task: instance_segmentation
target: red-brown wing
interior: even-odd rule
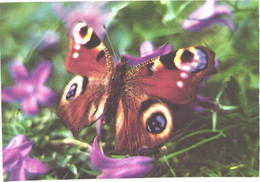
[[[170,136],[172,132],[175,118],[172,114],[172,106],[168,103],[179,104],[186,104],[192,101],[195,97],[197,88],[201,80],[207,75],[215,72],[214,59],[214,54],[210,49],[203,47],[190,47],[192,48],[181,49],[149,61],[143,63],[129,71],[126,80],[126,87],[121,96],[120,99],[116,117],[116,152],[126,154],[136,154],[141,147],[149,147],[151,148],[162,145]]]
[[[102,115],[107,95],[105,92],[107,86],[103,84],[105,80],[101,79],[102,80],[96,79],[89,79],[86,77],[76,76],[67,84],[62,95],[59,106],[57,110],[57,114],[63,121],[67,128],[71,130],[74,135],[78,135],[83,128],[93,123]]]
[[[205,47],[199,46],[184,49],[180,49],[176,51],[157,58],[152,61],[147,66],[143,66],[134,76],[138,79],[143,90],[147,95],[161,98],[175,104],[186,104],[192,101],[195,97],[197,88],[202,79],[207,75],[212,74],[216,72],[214,58],[214,53],[209,49]]]
[[[92,28],[87,26],[85,22],[77,22],[70,32],[70,43],[69,48],[65,62],[65,66],[68,71],[77,75],[78,75],[68,83],[64,90],[57,112],[58,116],[62,119],[65,125],[76,135],[86,126],[91,124],[97,120],[102,114],[107,96],[107,87],[108,81],[113,70],[113,63],[110,55],[106,48],[94,32]]]
[[[116,117],[116,144],[115,149],[117,153],[122,154],[131,154],[129,155],[137,154],[141,148],[146,147],[153,148],[162,145],[169,137],[173,129],[174,119],[171,112],[171,107],[161,100],[157,98],[149,97],[146,95],[133,96],[127,95],[126,97],[122,97],[119,103],[118,111]]]
[[[110,55],[103,43],[93,31],[93,28],[89,27],[83,22],[78,22],[72,29],[70,32],[70,40],[69,47],[67,55],[65,62],[65,66],[68,71],[75,74],[83,76],[91,77],[95,77],[97,72],[106,71],[113,71],[113,63]]]

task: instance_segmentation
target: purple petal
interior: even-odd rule
[[[37,100],[35,96],[34,95],[30,95],[32,96],[29,96],[24,99],[23,100],[21,104],[21,105],[23,112],[29,115],[34,115],[38,114],[38,109]]]
[[[225,5],[216,5],[215,8],[214,12],[214,16],[224,15],[228,15],[233,16],[232,12],[229,7],[228,7]]]
[[[184,20],[182,25],[183,29],[184,29],[189,32],[195,32],[200,30],[203,29],[211,24],[211,20],[193,20],[188,19]]]
[[[43,61],[39,63],[33,71],[31,77],[34,83],[42,84],[46,82],[48,78],[51,71],[51,63],[47,61]]]
[[[144,165],[137,164],[135,165],[129,165],[131,166],[126,165],[125,167],[121,168],[114,168],[108,169],[103,171],[102,175],[101,175],[96,178],[132,178],[143,177],[147,175],[151,170],[153,168],[152,164],[148,164]]]
[[[49,170],[49,169],[46,165],[39,161],[35,159],[33,159],[29,157],[25,157],[24,160],[25,167],[26,171],[30,172],[28,173],[37,174],[43,174],[48,172]]]
[[[214,19],[202,20],[184,20],[183,25],[182,23],[183,28],[187,31],[192,32],[198,31],[207,27],[210,25],[214,24],[221,25],[225,25],[232,29],[235,33],[235,27],[231,20],[224,18],[212,18]]]
[[[10,102],[17,101],[28,95],[28,93],[25,87],[22,86],[24,85],[16,85],[12,87],[9,87],[2,89],[1,95],[2,97],[2,101],[6,102]]]
[[[26,180],[24,165],[24,161],[23,160],[19,160],[17,164],[13,167],[10,178],[11,181],[13,181]]]
[[[50,30],[48,31],[47,31],[43,37],[42,41],[38,48],[39,51],[47,51],[53,49],[55,49],[59,43],[60,38],[58,34],[55,32]]]
[[[210,98],[197,95],[194,105],[194,109],[197,111],[208,110],[213,109],[217,106],[216,105],[212,100],[211,102]],[[201,110],[199,110],[195,108],[197,107],[204,108]]]
[[[213,74],[209,74],[211,75],[208,75],[202,79],[202,81],[200,83],[198,88],[200,88],[204,87],[204,86],[208,80],[209,79],[211,78]],[[219,61],[216,59],[214,60],[215,64],[216,65],[214,65],[217,70],[219,66]]]
[[[66,10],[63,5],[64,4],[58,3],[56,3],[54,8],[57,13],[66,24],[69,29],[73,26],[75,22],[81,20],[81,21],[85,21],[88,25],[94,29],[94,31],[98,36],[101,40],[104,35],[104,30],[103,26],[105,25],[105,22],[110,20],[113,16],[113,11],[104,10],[104,8],[105,2],[92,3],[88,2],[83,2],[85,3],[79,3],[74,7],[69,10]]]
[[[151,54],[151,52],[155,50],[155,47],[151,41],[147,41],[143,42],[140,46],[140,55],[141,57]]]
[[[16,83],[20,82],[19,81],[24,79],[28,77],[28,73],[26,68],[23,64],[22,62],[18,61],[14,62],[11,66],[11,70],[12,76]]]
[[[235,33],[235,27],[231,20],[225,18],[221,18],[218,16],[225,15],[229,15],[233,16],[231,11],[228,6],[224,5],[215,5],[215,1],[208,0],[189,15],[188,19],[184,20],[182,26],[186,31],[193,32],[198,31],[205,28],[206,27],[213,24],[218,24],[225,25],[232,29]]]
[[[113,159],[106,156],[101,152],[99,147],[98,145],[97,136],[94,140],[92,150],[91,148],[90,159],[91,163],[97,168],[103,170],[101,169],[119,168],[120,168],[133,165],[146,164],[150,164],[148,163],[152,161],[152,158],[148,157],[138,156],[120,159]]]
[[[228,15],[233,16],[232,12],[228,6],[226,5],[215,5],[215,2],[211,0],[207,0],[206,2],[194,11],[189,15],[188,19],[193,20],[206,20],[217,16],[224,15]]]
[[[6,149],[11,149],[17,147],[26,142],[28,142],[27,138],[23,135],[16,135],[16,136],[11,139],[11,140],[5,148]]]
[[[97,131],[97,136],[100,137],[101,136],[101,132],[103,120],[103,116],[102,115],[98,118],[97,123],[97,127],[96,125]]]
[[[38,101],[43,104],[48,105],[55,103],[57,99],[56,96],[56,95],[53,90],[52,90],[46,86],[42,85],[37,88],[36,96]]]
[[[164,55],[170,52],[171,52],[172,48],[173,47],[169,44],[166,44],[153,51],[149,53],[147,52],[145,56],[137,57],[133,57],[129,55],[125,54],[125,55],[122,56],[126,58],[127,58],[127,62],[129,66],[133,67],[143,62],[157,57],[160,56]]]
[[[200,6],[189,15],[188,19],[203,20],[210,18],[213,16],[214,16],[214,9],[215,1],[209,0],[207,0],[205,3]]]
[[[236,30],[236,28],[232,21],[226,18],[217,18],[213,20],[212,19],[211,24],[221,25],[225,25],[229,27],[234,33]]]
[[[20,154],[18,149],[13,149],[10,153],[10,150],[3,150],[3,174],[5,173],[15,165],[22,156]]]
[[[17,151],[18,150],[20,155],[21,154],[24,158],[24,156],[29,155],[27,154],[31,151],[33,142],[32,141],[28,141],[24,135],[18,135],[14,137],[13,138],[9,143],[4,149],[3,152],[6,153],[11,153],[9,154],[14,155],[18,154]]]
[[[212,113],[210,110],[214,109],[216,106],[216,104],[207,97],[197,96],[192,102],[186,105],[182,105],[178,110],[174,111],[174,113],[176,120],[175,120],[176,125],[181,125],[192,120],[197,119],[201,117],[207,117],[212,115]],[[197,113],[200,112],[202,112],[201,113]],[[205,111],[203,112],[200,111]]]

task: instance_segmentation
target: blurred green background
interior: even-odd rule
[[[229,5],[234,15],[233,21],[237,29],[236,33],[224,26],[211,26],[195,33],[186,32],[181,26],[182,22],[193,11],[204,2],[202,1],[173,1],[129,2],[123,9],[119,10],[111,24],[108,33],[115,51],[121,54],[127,53],[139,57],[139,45],[146,40],[150,40],[158,47],[166,43],[171,43],[174,49],[195,45],[202,45],[211,48],[220,62],[217,74],[210,78],[205,86],[197,94],[209,97],[214,101],[221,94],[219,101],[222,105],[234,105],[239,106],[237,110],[228,111],[224,108],[214,111],[214,118],[217,122],[217,132],[212,132],[212,117],[207,117],[189,121],[187,125],[175,129],[175,139],[165,144],[164,149],[158,154],[151,155],[155,161],[154,167],[148,177],[219,176],[259,176],[259,106],[258,97],[259,75],[259,46],[258,1],[230,1],[226,0],[219,3]],[[51,61],[53,67],[47,85],[60,96],[66,83],[74,76],[66,72],[63,61],[66,55],[68,44],[67,27],[55,13],[53,8],[54,3],[0,3],[1,21],[1,88],[14,85],[10,72],[10,63],[16,59],[20,59],[30,71],[43,59],[47,59]],[[55,113],[56,107],[42,107],[39,115],[35,117],[27,117],[21,112],[19,103],[2,103],[2,141],[4,147],[16,134],[22,134],[35,142],[30,156],[41,161],[52,169],[48,174],[39,176],[31,176],[31,179],[57,179],[94,178],[101,173],[92,167],[88,159],[89,148],[76,142],[78,140],[91,145],[96,134],[95,125],[85,128],[78,137],[74,138],[70,131],[65,128]],[[56,32],[60,37],[59,45],[50,53],[44,53],[37,50],[45,33],[50,30]],[[115,10],[124,3],[118,2],[109,2],[108,6]],[[110,144],[104,144],[103,147],[106,154],[113,154]],[[65,7],[72,7],[76,3],[66,2]],[[72,139],[68,144],[64,139]],[[8,180],[8,173],[3,178]],[[111,46],[106,44],[110,51]],[[107,43],[106,37],[103,42]],[[113,155],[112,157],[122,157]]]

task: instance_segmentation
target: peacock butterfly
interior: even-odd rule
[[[146,61],[132,68],[127,67],[127,60],[124,60],[115,66],[110,54],[105,46],[91,28],[84,22],[78,21],[70,32],[70,40],[68,52],[65,61],[65,66],[68,71],[77,75],[65,87],[57,112],[58,116],[63,120],[67,128],[71,130],[74,135],[78,135],[84,127],[93,124],[99,117],[103,116],[104,122],[115,121],[115,152],[123,154],[135,154],[142,147],[148,147],[152,148],[163,144],[169,137],[173,129],[174,117],[170,104],[174,104],[181,105],[189,103],[195,98],[197,88],[200,82],[205,76],[216,72],[214,65],[214,53],[208,48],[201,46],[195,46],[178,50]]]

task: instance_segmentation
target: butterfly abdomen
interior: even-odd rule
[[[111,75],[111,78],[108,85],[108,97],[105,104],[103,116],[105,122],[109,122],[111,119],[115,117],[117,111],[118,105],[118,100],[124,89],[125,84],[126,68],[126,64],[121,63],[123,64],[118,64],[115,70]]]

